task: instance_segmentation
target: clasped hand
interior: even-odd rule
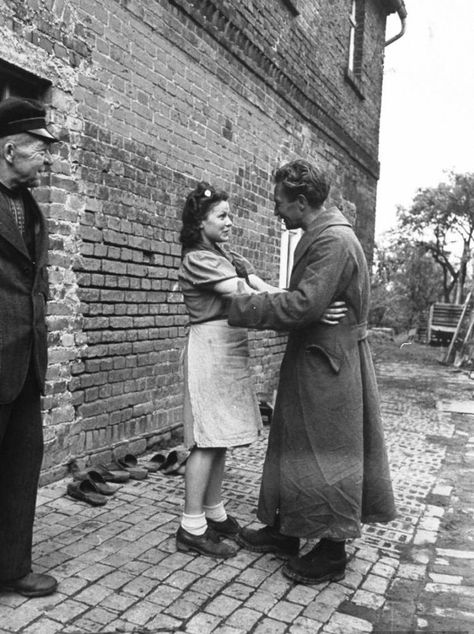
[[[326,309],[319,322],[329,325],[336,325],[347,315],[347,307],[345,301],[335,301]],[[240,279],[237,279],[237,289],[235,294],[238,295],[248,294],[248,288],[244,281]]]
[[[347,312],[347,307],[344,301],[335,301],[326,309],[323,315],[320,320],[323,323],[329,325],[336,325],[346,316]]]

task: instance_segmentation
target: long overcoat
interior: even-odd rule
[[[369,303],[369,274],[364,252],[349,223],[337,208],[319,211],[296,247],[289,289],[286,293],[235,296],[230,305],[229,324],[253,328],[289,331],[287,346],[281,367],[277,396],[263,472],[258,509],[258,518],[268,526],[278,521],[281,533],[308,538],[326,538],[340,540],[359,536],[361,522],[385,522],[394,518],[395,512],[373,363],[367,341],[367,322]],[[328,305],[335,300],[345,300],[349,314],[336,326],[325,325],[319,321]]]
[[[24,189],[22,195],[32,215],[32,225],[34,234],[33,254],[29,253],[13,217],[7,206],[3,196],[0,196],[0,404],[12,403],[23,387],[31,359],[40,388],[43,390],[47,365],[47,333],[45,316],[48,293],[47,259],[48,247],[48,237],[44,216],[28,190]]]

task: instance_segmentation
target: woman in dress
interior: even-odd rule
[[[223,249],[222,245],[229,241],[232,224],[227,192],[215,190],[209,183],[202,182],[188,195],[183,209],[180,239],[183,249],[179,280],[190,321],[190,328],[184,357],[184,443],[190,450],[185,472],[185,503],[180,526],[176,535],[177,550],[192,551],[212,557],[227,558],[236,554],[236,549],[220,539],[235,536],[240,528],[236,519],[227,514],[222,496],[222,485],[227,447],[248,445],[257,439],[261,428],[261,418],[249,368],[249,353],[247,329],[227,325],[228,298],[236,292],[285,292],[280,288],[269,285],[256,275],[249,262],[237,254]],[[337,308],[324,316],[332,323],[343,315],[343,310]]]

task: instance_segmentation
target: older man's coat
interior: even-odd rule
[[[336,208],[320,211],[296,247],[289,291],[285,293],[244,295],[233,298],[229,316],[229,324],[253,328],[289,331],[286,351],[282,362],[277,396],[263,472],[258,510],[259,520],[272,526],[278,521],[281,533],[296,536],[340,540],[359,536],[361,522],[385,522],[394,518],[395,512],[374,370],[367,339],[367,321],[369,305],[369,275],[364,253],[348,221]],[[336,326],[325,325],[319,321],[327,307],[335,300],[345,300],[349,314]]]
[[[31,572],[32,534],[38,481],[43,453],[43,438],[41,414],[40,392],[43,388],[47,366],[47,336],[45,316],[48,292],[47,269],[47,231],[44,217],[28,190],[24,190],[21,195],[29,213],[26,244],[16,223],[4,195],[0,194],[0,566],[0,583],[20,578]]]
[[[46,303],[48,296],[47,256],[48,252],[48,238],[44,216],[28,190],[24,189],[22,195],[31,214],[32,252],[29,252],[12,215],[7,206],[4,197],[0,194],[0,404],[11,403],[16,398],[23,386],[31,362],[39,385],[43,390],[47,365]]]

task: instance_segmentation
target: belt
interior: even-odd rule
[[[355,333],[357,338],[357,341],[362,341],[368,338],[367,322],[362,322],[353,326],[352,325],[352,329]]]

